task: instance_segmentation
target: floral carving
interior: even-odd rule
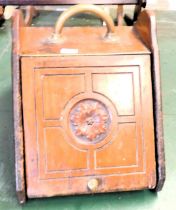
[[[83,100],[76,105],[71,113],[71,124],[73,128],[75,135],[83,138],[90,141],[98,140],[102,140],[104,137],[103,133],[104,134],[106,133],[109,126],[110,121],[110,117],[108,112],[104,105],[100,102],[96,100]]]

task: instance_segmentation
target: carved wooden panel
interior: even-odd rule
[[[106,137],[111,122],[110,115],[106,106],[101,102],[97,100],[93,99],[86,99],[77,103],[72,109],[70,113],[70,120],[71,128],[75,136],[84,141],[95,143],[102,140]]]
[[[148,61],[149,57],[143,56],[138,60],[133,59],[129,56],[129,65],[124,65],[127,64],[119,59],[111,66],[86,66],[74,67],[74,64],[69,67],[50,66],[50,61],[42,66],[42,59],[34,59],[35,63],[27,57],[22,60],[22,73],[24,121],[25,129],[26,157],[28,192],[28,197],[39,196],[44,194],[49,196],[57,194],[88,193],[90,190],[91,183],[96,183],[96,187],[91,189],[98,192],[119,190],[123,187],[125,191],[132,188],[136,189],[147,188],[147,185],[154,186],[155,182],[155,169],[153,131],[152,108],[151,84]],[[26,91],[26,79],[28,79],[28,91]],[[149,174],[152,174],[152,179],[148,179]],[[129,186],[133,179],[137,180]],[[29,110],[32,117],[28,117]],[[92,178],[97,180],[89,182]],[[149,166],[150,159],[153,163]],[[34,189],[38,186],[38,192]],[[143,111],[147,105],[147,110]],[[30,146],[32,141],[33,147]],[[112,174],[114,178],[112,182]],[[62,182],[63,177],[65,181]]]
[[[101,73],[97,74],[93,74],[93,91],[96,92],[106,95],[118,108],[118,115],[123,115],[121,116],[130,115],[134,115],[134,109],[133,80],[133,76],[131,72],[131,71],[127,72],[117,73],[105,74]],[[105,83],[106,85],[101,85]],[[117,86],[118,83],[118,88]]]
[[[67,74],[69,75],[55,75],[45,76],[43,79],[43,104],[44,118],[50,120],[58,119],[67,102],[75,95],[85,91],[84,86],[85,82],[84,79],[84,75],[73,75]],[[64,92],[57,91],[64,87]],[[51,108],[52,105],[52,110]]]

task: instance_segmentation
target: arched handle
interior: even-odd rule
[[[67,10],[61,14],[61,15],[58,19],[55,26],[55,35],[59,37],[61,36],[61,33],[65,23],[69,18],[77,14],[82,13],[92,13],[99,17],[104,21],[105,21],[107,28],[107,35],[112,34],[115,32],[115,27],[112,18],[103,10],[99,7],[94,5],[84,4],[79,4],[81,5],[76,5],[71,7]]]

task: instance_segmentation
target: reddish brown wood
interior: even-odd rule
[[[103,104],[96,100],[92,100],[88,99],[80,102],[74,107],[72,109],[70,116],[70,124],[72,128],[74,135],[78,137],[83,140],[91,142],[95,142],[98,140],[102,140],[103,136],[107,134],[110,124],[110,116],[107,110],[104,106]]]
[[[88,181],[95,177],[101,183],[96,192],[103,192],[121,190],[127,190],[155,188],[155,173],[154,140],[152,124],[152,98],[150,86],[150,70],[149,55],[133,56],[126,56],[124,60],[122,55],[107,58],[91,56],[86,57],[88,65],[93,67],[85,67],[84,59],[80,56],[70,57],[61,57],[47,58],[47,63],[45,63],[46,59],[41,57],[31,58],[26,57],[22,59],[22,76],[25,139],[26,145],[27,188],[28,197],[35,197],[59,195],[86,193],[91,192],[87,189]],[[70,113],[74,108],[75,104],[87,99],[100,101],[107,109],[112,117],[110,125],[107,132],[102,140],[94,138],[95,142],[90,143],[83,135],[79,139],[70,127]],[[147,94],[143,90],[143,85],[150,90]],[[107,60],[99,66],[97,60]],[[142,140],[142,129],[143,131],[144,140]],[[144,149],[144,145],[146,145],[145,149],[146,153],[143,153]],[[92,86],[90,79],[92,74]],[[140,110],[146,110],[143,114]],[[108,67],[110,62],[112,67]],[[142,94],[142,98],[140,100],[140,94]],[[44,161],[47,157],[47,163]],[[43,141],[45,138],[45,145]],[[36,120],[37,128],[35,125]]]
[[[38,13],[35,8],[34,6],[29,6],[26,8],[26,12],[25,21],[26,26],[30,26],[34,17],[35,17],[39,14]]]
[[[25,38],[20,40],[21,42],[21,51],[25,56],[30,54],[34,56],[38,55],[49,56],[54,56],[63,51],[64,48],[78,49],[80,54],[88,54],[92,51],[92,54],[97,54],[101,52],[101,54],[126,54],[143,53],[145,54],[150,52],[146,47],[137,37],[132,27],[127,27],[115,27],[116,34],[115,39],[116,41],[111,42],[105,41],[102,42],[106,34],[107,30],[105,27],[92,28],[90,32],[90,27],[85,27],[81,29],[81,31],[79,27],[73,27],[71,31],[66,27],[62,32],[62,37],[59,42],[55,43],[53,38],[54,28],[34,28],[36,27],[21,28],[21,36]],[[72,36],[75,32],[78,36]],[[34,44],[32,45],[28,44],[31,42]],[[85,45],[85,39],[86,41],[86,48]],[[78,42],[80,43],[78,48]],[[96,43],[96,47],[94,47]]]
[[[122,26],[123,24],[123,6],[121,5],[120,4],[117,8],[117,20],[118,26]]]
[[[135,26],[136,31],[138,32],[141,38],[147,47],[151,50],[152,54],[152,73],[153,89],[154,107],[155,113],[154,111],[155,127],[155,137],[156,141],[157,169],[158,181],[155,190],[159,192],[162,188],[165,180],[165,164],[164,147],[164,143],[163,124],[162,103],[161,88],[160,69],[159,52],[157,40],[156,24],[156,20],[154,12],[150,11],[143,11],[140,15],[138,20]]]
[[[161,83],[155,73],[158,72],[157,61],[151,61],[151,52],[153,56],[157,45],[151,44],[155,48],[150,48],[148,42],[153,31],[150,21],[150,16],[148,12],[142,14],[135,26],[130,27],[124,26],[116,27],[113,36],[106,37],[106,27],[99,28],[89,27],[62,28],[59,38],[55,39],[53,28],[45,28],[27,27],[14,25],[14,30],[18,32],[17,56],[15,61],[19,66],[19,59],[21,63],[20,67],[22,78],[23,110],[25,150],[27,197],[35,197],[102,192],[147,189],[158,189],[163,173],[156,178],[156,161],[158,171],[164,168],[164,162],[160,161],[163,156],[158,134],[162,135],[161,119],[160,100],[156,95]],[[16,150],[24,160],[23,143],[16,138]],[[24,180],[24,174],[20,172],[16,174],[19,182]],[[21,113],[21,100],[16,100],[17,110]],[[17,166],[23,170],[25,166],[17,161]],[[142,28],[141,21],[144,17],[148,17]],[[21,88],[18,74],[16,87]],[[22,125],[17,120],[21,116],[16,116],[17,127]],[[151,76],[151,67],[153,67],[155,77]],[[15,21],[19,22],[19,12]],[[155,157],[155,148],[159,155]],[[153,118],[156,127],[154,131]],[[19,69],[14,66],[18,73]],[[18,90],[20,97],[22,93]],[[157,40],[153,39],[152,43]]]
[[[13,48],[12,57],[12,66],[13,88],[13,112],[14,128],[15,150],[15,158],[16,180],[16,190],[19,202],[24,203],[26,199],[25,186],[24,164],[24,146],[23,137],[24,139],[23,130],[22,108],[21,88],[20,61],[20,54],[19,56],[20,50],[20,42],[17,40],[20,40],[20,28],[25,25],[24,24],[21,12],[17,10],[14,14],[12,21],[12,50]]]

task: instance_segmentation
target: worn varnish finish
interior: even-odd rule
[[[121,56],[108,58],[104,57],[90,57],[87,61],[91,67],[85,67],[84,62],[79,62],[82,58],[72,57],[73,62],[69,62],[69,58],[64,59],[56,58],[47,59],[47,66],[42,66],[45,62],[45,58],[22,58],[22,69],[26,69],[22,74],[24,121],[26,152],[27,182],[28,190],[27,188],[28,197],[34,197],[71,194],[84,193],[90,193],[87,189],[87,184],[92,178],[96,178],[101,183],[97,192],[154,188],[156,183],[155,175],[156,173],[154,151],[154,141],[153,130],[151,92],[146,94],[140,85],[140,81],[147,89],[150,84],[150,73],[145,67],[150,68],[149,61],[149,56],[144,56],[140,59],[135,59],[135,56],[128,56],[128,62],[131,67],[125,66],[125,62]],[[101,119],[95,119],[92,117],[98,118],[99,110],[91,111],[78,109],[79,103],[84,103],[87,99],[91,101],[89,107],[91,110],[91,103],[98,103],[103,105],[110,116],[105,116],[105,120],[110,121],[108,126],[103,122],[105,129],[102,131],[97,129],[99,137],[95,136],[92,130],[93,136],[88,136],[84,127],[98,120],[97,126],[101,126]],[[106,58],[106,62],[96,68],[96,59],[102,60]],[[79,120],[78,116],[74,116],[74,112],[83,116],[87,113],[86,119]],[[73,124],[83,132],[78,133]],[[78,124],[74,123],[74,118],[76,118]],[[142,131],[144,136],[145,140],[142,139]],[[105,110],[100,112],[104,115]],[[108,67],[110,62],[112,67]],[[143,114],[141,110],[146,110]],[[149,120],[152,124],[147,124]]]
[[[157,163],[157,170],[158,182],[156,187],[155,190],[158,191],[162,189],[165,179],[165,166],[164,145],[164,141],[163,136],[164,138],[163,129],[163,119],[162,108],[161,87],[160,70],[159,51],[157,42],[156,29],[156,23],[155,14],[151,11],[145,11],[139,16],[139,21],[135,24],[135,28],[138,32],[139,33],[141,38],[146,45],[151,50],[152,54],[152,69],[153,87],[153,92],[154,104],[153,102],[155,112],[154,113],[155,133],[156,151],[157,159],[156,157]]]
[[[14,106],[18,113],[14,112],[16,129],[24,130],[24,136],[25,148],[23,144],[23,132],[20,133],[20,139],[16,131],[15,136],[17,157],[16,161],[17,175],[17,191],[25,192],[24,181],[26,179],[26,189],[27,197],[34,197],[116,191],[147,189],[161,189],[164,179],[164,168],[162,127],[159,70],[157,55],[157,47],[155,25],[155,21],[152,14],[148,12],[143,12],[134,26],[130,27],[120,26],[115,28],[109,21],[109,30],[105,27],[100,28],[84,27],[63,28],[61,23],[56,24],[56,29],[46,28],[24,27],[20,12],[17,11],[14,19],[13,30],[18,32],[18,43],[14,48],[14,62],[18,64],[14,66],[14,78],[18,81],[14,85]],[[141,21],[147,17],[145,24],[141,28]],[[24,158],[26,166],[26,175],[24,178]],[[20,96],[15,100],[16,93]],[[20,97],[22,88],[22,103]],[[20,121],[23,116],[24,124]],[[151,62],[151,53],[154,58]],[[158,153],[155,157],[155,148]],[[151,67],[153,72],[151,79]],[[21,71],[21,79],[18,72]],[[23,197],[20,201],[25,202]],[[16,24],[22,23],[20,27]],[[21,107],[23,103],[23,114]],[[54,31],[58,32],[57,36]],[[24,157],[23,149],[25,149]]]
[[[20,39],[20,28],[25,25],[22,17],[22,13],[19,11],[14,14],[15,16],[12,21],[12,50],[13,48],[12,55],[12,64],[13,86],[13,112],[14,128],[15,150],[15,158],[16,180],[16,190],[18,198],[20,203],[24,203],[26,199],[25,179],[24,170],[24,142],[23,127],[23,123],[22,116],[23,118],[22,109],[22,97],[21,92],[22,94],[21,85],[21,80],[20,53],[20,42],[16,40]]]

